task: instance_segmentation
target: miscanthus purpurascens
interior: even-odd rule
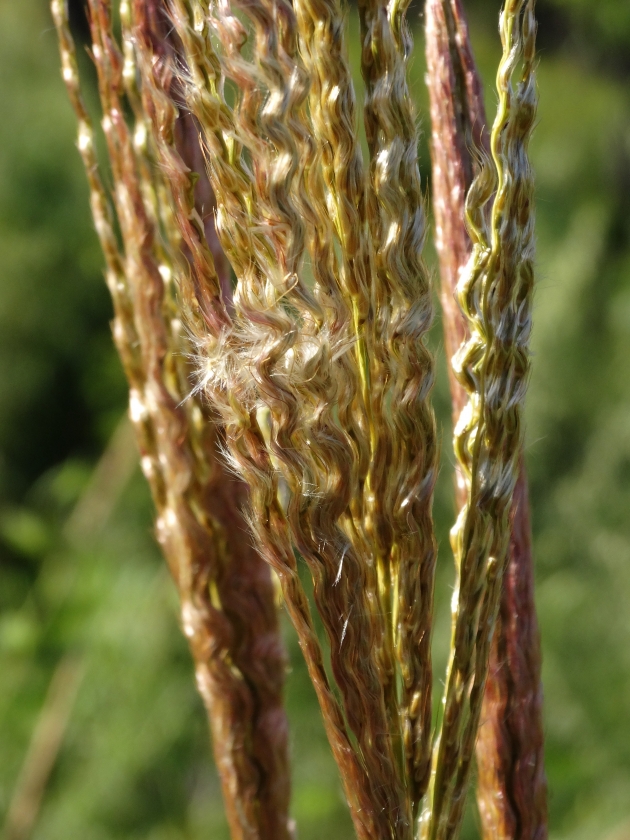
[[[130,384],[130,407],[158,514],[157,531],[181,594],[183,627],[189,637],[210,719],[232,834],[236,839],[291,836],[285,723],[281,703],[283,659],[267,569],[238,532],[238,517],[245,516],[260,555],[275,572],[313,681],[359,839],[455,838],[461,821],[511,534],[509,514],[518,472],[532,294],[533,209],[527,147],[535,112],[533,2],[510,0],[501,16],[503,55],[498,78],[500,104],[490,150],[467,196],[472,252],[458,286],[469,335],[453,362],[469,396],[455,435],[466,495],[453,537],[459,580],[454,606],[451,660],[437,738],[432,733],[430,640],[435,552],[430,505],[436,470],[436,432],[429,401],[434,363],[424,344],[432,316],[430,280],[421,260],[426,220],[418,169],[416,117],[406,80],[411,43],[405,3],[368,1],[360,4],[368,161],[364,162],[358,137],[355,95],[346,52],[344,11],[337,0],[171,0],[121,0],[122,44],[113,36],[111,0],[90,0],[92,43],[113,180],[111,201],[99,178],[92,129],[79,95],[79,80],[64,5],[52,3],[62,49],[63,73],[80,123],[79,144],[90,178],[93,212],[105,254],[116,317],[114,332]],[[330,674],[298,571],[302,559],[312,573],[315,604],[326,632]]]

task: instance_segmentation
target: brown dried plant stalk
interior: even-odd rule
[[[526,473],[522,455],[510,516],[512,533],[497,625],[490,653],[490,662],[477,741],[477,799],[485,838],[541,840],[546,837],[546,784],[544,770],[539,638],[533,594],[533,563]],[[474,150],[490,151],[481,81],[473,56],[462,0],[428,0],[425,9],[426,43],[432,126],[432,187],[437,249],[439,254],[444,335],[447,352],[451,357],[466,338],[466,322],[454,298],[458,279],[469,258],[472,245],[465,223],[465,199],[477,167]],[[467,401],[466,391],[449,367],[454,427]],[[466,502],[466,487],[459,469],[456,484],[456,505],[460,510]]]
[[[365,0],[360,5],[368,165],[363,162],[346,41],[344,10],[338,0],[124,0],[89,0],[91,28],[120,245],[97,168],[92,129],[80,96],[75,57],[62,2],[53,0],[66,83],[79,120],[79,145],[90,179],[93,212],[106,259],[115,312],[115,336],[131,389],[131,408],[158,514],[158,536],[181,593],[183,619],[208,709],[233,838],[289,838],[286,724],[281,704],[283,659],[267,563],[275,572],[319,701],[359,840],[412,840],[418,831],[432,838],[454,838],[460,824],[500,593],[517,465],[530,317],[532,222],[526,145],[533,117],[533,4],[510,0],[502,17],[501,108],[487,162],[471,189],[468,204],[475,246],[459,290],[470,338],[458,355],[459,374],[470,396],[457,431],[465,500],[454,538],[460,578],[444,716],[438,746],[431,746],[433,580],[436,554],[431,509],[437,458],[435,421],[429,401],[434,363],[424,343],[432,318],[430,281],[422,257],[426,226],[418,163],[418,129],[406,77],[412,45],[404,0]],[[466,124],[444,118],[444,131],[460,166]],[[300,568],[308,569],[326,641],[318,638]],[[451,264],[460,268],[470,248],[462,230],[450,234],[459,249]],[[510,86],[515,61],[523,60],[523,82],[514,94]],[[452,111],[467,102],[453,84],[446,91]],[[122,50],[112,34],[112,11],[121,13]],[[471,178],[461,180],[458,211]],[[484,210],[496,188],[491,215]]]
[[[133,135],[123,116],[125,74],[134,75],[113,41],[109,4],[95,0],[90,5],[93,55],[98,75],[104,127],[115,186],[114,204],[122,240],[122,252],[118,244],[107,194],[99,175],[91,123],[80,95],[76,61],[64,3],[54,0],[52,9],[60,40],[64,80],[79,121],[79,147],[89,176],[92,209],[107,264],[107,280],[115,307],[114,335],[130,386],[130,414],[136,430],[144,472],[150,484],[157,512],[156,533],[180,592],[183,628],[193,652],[198,685],[209,713],[214,749],[233,838],[246,840],[292,836],[288,817],[289,783],[286,722],[282,702],[285,661],[268,569],[250,545],[240,510],[247,488],[227,472],[219,455],[222,434],[205,403],[189,397],[188,345],[175,298],[172,275],[179,260],[179,234],[167,218],[163,237],[157,216],[159,183],[149,160],[147,125],[137,121]],[[150,170],[155,180],[142,180]]]

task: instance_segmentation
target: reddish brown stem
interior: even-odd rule
[[[493,643],[476,750],[478,770],[477,798],[485,838],[495,840],[544,840],[547,836],[547,801],[543,754],[542,699],[540,676],[540,646],[534,600],[531,530],[526,476],[523,459],[511,509],[512,528],[509,563],[503,589],[499,619]],[[481,82],[474,59],[461,0],[426,0],[426,43],[432,127],[433,201],[436,229],[436,245],[439,257],[445,346],[450,359],[466,335],[466,325],[454,295],[460,271],[468,259],[471,246],[465,223],[465,198],[475,173],[474,148],[485,154],[489,146]],[[467,394],[449,367],[454,424],[467,401]],[[456,502],[459,510],[464,503],[466,490],[459,474],[456,479]]]
[[[161,194],[163,171],[154,166],[147,147],[136,146],[124,114],[126,101],[137,104],[133,73],[125,77],[123,59],[112,31],[111,0],[89,0],[93,55],[96,66],[105,135],[114,184],[113,201],[123,250],[117,241],[107,195],[99,175],[90,120],[81,99],[75,53],[63,0],[53,0],[52,10],[59,37],[65,83],[79,121],[79,147],[87,171],[96,226],[106,259],[108,283],[114,303],[114,336],[130,386],[130,414],[157,512],[156,533],[179,591],[183,626],[193,654],[198,686],[205,703],[213,734],[214,751],[233,840],[289,840],[293,831],[288,815],[290,787],[287,728],[282,695],[286,664],[269,570],[251,543],[242,511],[247,486],[232,477],[221,455],[224,435],[207,406],[190,392],[190,347],[182,330],[173,288],[160,271],[169,261],[179,263],[179,235],[166,226],[163,238],[149,194]],[[216,306],[209,316],[227,321],[219,276],[213,286]]]
[[[200,142],[200,130],[193,117],[185,108],[178,110],[174,128],[176,148],[185,165],[195,174],[196,180],[194,191],[195,207],[202,221],[205,236],[221,286],[222,298],[231,314],[232,307],[232,293],[230,281],[230,266],[219,241],[215,223],[216,199],[206,171],[206,165]],[[167,0],[134,0],[133,4],[136,30],[136,35],[151,53],[155,61],[165,62],[173,68],[183,63],[182,48],[169,17],[169,5]],[[163,91],[174,103],[183,102],[184,98],[181,82],[173,73],[168,74],[168,90]],[[187,258],[191,259],[190,254],[186,253]]]
[[[226,625],[208,620],[205,630],[188,637],[196,664],[198,686],[206,704],[213,733],[213,745],[232,836],[262,840],[287,840],[292,830],[288,816],[290,789],[286,716],[283,707],[283,690],[286,659],[281,639],[270,571],[254,546],[243,512],[248,502],[247,485],[228,471],[221,451],[225,446],[223,429],[202,400],[198,401],[204,417],[199,443],[204,461],[213,468],[203,491],[203,512],[214,525],[216,555],[194,565],[193,581],[201,610],[216,618],[210,590],[213,576]],[[180,110],[174,125],[174,140],[183,165],[196,175],[194,202],[216,270],[222,306],[231,313],[232,299],[229,265],[219,242],[215,226],[215,197],[208,179],[199,140],[199,131],[191,115]],[[155,59],[167,59],[172,64],[180,60],[179,45],[168,17],[166,0],[135,0],[135,35],[139,43],[152,52]],[[206,663],[216,657],[225,659],[242,676],[242,682],[220,684]],[[183,98],[176,79],[172,78],[170,95],[175,102]],[[244,759],[239,769],[231,751],[241,749]],[[182,241],[185,257],[193,262],[189,247]],[[215,568],[204,570],[214,560]]]

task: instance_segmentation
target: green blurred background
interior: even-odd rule
[[[123,423],[127,391],[109,334],[110,306],[102,277],[102,262],[89,214],[85,179],[74,143],[75,125],[59,75],[56,41],[45,0],[0,1],[0,811],[2,825],[24,765],[51,771],[31,782],[42,794],[31,835],[42,840],[142,838],[153,840],[223,840],[228,837],[202,703],[196,694],[190,658],[179,629],[176,595],[152,536],[152,506]],[[538,257],[533,370],[527,408],[527,456],[533,506],[538,606],[544,653],[545,720],[551,837],[569,840],[630,839],[630,255],[630,4],[623,0],[540,0],[540,110],[532,154],[537,177]],[[289,625],[285,626],[292,665],[287,686],[294,774],[293,810],[302,840],[351,839],[352,833],[310,685]],[[453,576],[447,534],[454,514],[448,400],[443,358],[435,398],[442,430],[443,467],[435,503],[440,545],[438,580],[439,619],[435,637],[438,691],[447,646],[448,602]],[[494,114],[493,76],[498,56],[497,1],[469,2],[474,45],[487,85],[488,112]],[[419,6],[412,14],[418,33],[412,80],[424,128],[428,129]],[[479,835],[478,819],[472,806],[465,825],[465,840]],[[356,19],[351,15],[353,57],[357,56]],[[424,174],[429,184],[426,137],[422,149]],[[432,340],[442,352],[438,322]]]

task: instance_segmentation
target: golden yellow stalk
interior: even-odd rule
[[[501,16],[502,57],[497,78],[499,106],[491,137],[491,151],[497,179],[487,165],[471,188],[468,203],[473,252],[458,287],[459,299],[470,328],[470,337],[452,362],[470,396],[455,432],[455,447],[468,493],[466,502],[451,535],[459,574],[453,601],[453,632],[441,731],[435,754],[429,799],[423,817],[423,835],[433,840],[455,837],[461,822],[487,672],[489,650],[496,621],[509,541],[509,511],[518,474],[522,432],[521,408],[529,369],[528,349],[533,291],[533,181],[526,151],[535,116],[536,98],[534,71],[536,25],[532,0],[508,0]],[[483,208],[496,186],[488,232],[483,222]],[[520,66],[516,90],[511,81]]]
[[[332,344],[337,424],[345,438],[343,452],[338,459],[344,480],[340,488],[348,502],[340,520],[349,544],[363,566],[364,583],[362,588],[371,620],[379,678],[383,688],[391,747],[385,742],[386,756],[374,765],[373,772],[394,762],[396,775],[401,776],[399,741],[400,737],[396,700],[390,612],[392,603],[382,589],[387,589],[381,558],[386,554],[378,528],[384,525],[374,509],[380,501],[373,491],[375,473],[384,466],[382,458],[377,465],[375,459],[386,449],[379,444],[390,439],[378,434],[371,404],[379,384],[369,368],[375,342],[371,339],[371,245],[365,217],[365,175],[356,133],[354,92],[344,42],[344,20],[338,4],[295,4],[300,40],[300,49],[311,83],[307,129],[313,135],[302,143],[307,162],[305,185],[299,197],[304,216],[310,223],[309,246],[316,291],[327,315]],[[341,348],[355,344],[355,352],[334,351],[336,336]],[[342,548],[341,557],[354,561],[347,548]],[[378,593],[377,566],[384,584]],[[334,240],[339,244],[339,257],[335,254]],[[318,417],[323,419],[323,411],[318,408]]]
[[[378,392],[378,384],[373,375],[372,363],[375,359],[373,281],[373,253],[367,221],[366,180],[357,136],[355,98],[344,42],[344,18],[337,2],[299,2],[295,4],[300,36],[300,49],[311,80],[310,113],[327,193],[316,200],[314,208],[319,219],[331,214],[340,254],[339,286],[351,308],[360,388],[351,409],[344,415],[346,426],[356,442],[359,459],[358,487],[351,501],[352,522],[349,531],[356,547],[364,555],[367,572],[366,581],[378,646],[376,651],[393,750],[391,769],[382,764],[374,767],[374,778],[380,780],[384,768],[392,776],[402,774],[398,744],[400,736],[395,694],[394,669],[389,617],[391,602],[384,560],[387,525],[380,509],[381,499],[376,491],[376,478],[385,466],[388,436],[379,426],[382,416],[373,408]],[[405,793],[403,825],[410,821],[409,804]],[[377,593],[376,570],[380,578]]]
[[[375,420],[372,415],[370,360],[373,356],[372,315],[373,250],[367,220],[367,185],[356,125],[356,101],[345,41],[345,18],[338,0],[297,0],[295,7],[301,53],[311,84],[309,102],[316,157],[314,163],[320,165],[325,189],[314,194],[313,206],[322,230],[329,231],[331,222],[340,253],[337,281],[339,289],[351,311],[359,388],[346,417],[347,427],[356,444],[359,460],[358,491],[352,501],[353,526],[362,533],[365,523],[364,507],[368,509],[366,539],[370,552],[375,550],[374,509],[377,501],[370,483],[370,457],[377,447]],[[375,566],[376,557],[372,557],[370,565]]]
[[[124,249],[120,254],[104,189],[99,177],[92,128],[80,96],[75,56],[63,2],[54,0],[52,8],[60,39],[64,79],[79,120],[79,144],[90,182],[92,207],[107,263],[115,311],[114,333],[131,387],[130,411],[142,454],[142,465],[150,485],[158,513],[157,534],[180,592],[183,624],[195,661],[198,684],[208,710],[232,836],[249,840],[289,837],[287,736],[282,697],[285,660],[279,634],[269,573],[247,540],[239,508],[244,500],[244,486],[230,477],[220,461],[221,432],[202,404],[192,399],[181,405],[189,390],[188,350],[169,278],[168,251],[180,238],[171,230],[168,242],[160,242],[146,201],[155,185],[147,178],[149,162],[141,141],[135,150],[122,114],[123,64],[111,32],[109,3],[91,1],[91,28],[107,139],[116,191],[115,202]],[[143,195],[140,171],[145,175]]]
[[[511,534],[508,565],[505,572],[498,621],[492,645],[476,747],[477,773],[477,800],[485,839],[490,840],[543,840],[546,836],[546,783],[544,769],[540,671],[540,645],[533,592],[533,564],[527,484],[523,455],[511,508]],[[460,270],[466,265],[472,245],[464,221],[465,196],[474,176],[476,149],[489,150],[482,86],[472,51],[465,13],[461,0],[428,0],[425,8],[427,60],[432,129],[432,188],[437,250],[439,255],[444,336],[447,353],[452,356],[466,334],[466,323],[454,296]],[[454,426],[467,400],[467,392],[449,368]],[[466,487],[459,471],[456,498],[458,509],[466,502]]]
[[[527,145],[535,111],[533,0],[509,0],[501,19],[504,57],[499,72],[500,109],[492,136],[492,155],[469,191],[468,214],[474,249],[458,290],[469,333],[453,364],[470,397],[455,434],[466,503],[452,533],[459,577],[453,605],[453,634],[441,732],[431,763],[431,626],[435,544],[430,513],[436,466],[436,431],[429,401],[434,365],[424,343],[432,315],[429,279],[422,261],[425,220],[417,157],[418,135],[406,77],[412,40],[406,24],[407,0],[361,0],[369,174],[362,162],[340,0],[168,0],[142,0],[120,0],[122,53],[112,33],[111,0],[89,0],[93,49],[114,186],[115,223],[98,172],[92,129],[80,98],[75,58],[62,3],[53,0],[66,82],[79,119],[81,148],[116,312],[115,335],[131,388],[131,411],[158,514],[157,533],[180,590],[183,620],[211,723],[231,829],[236,840],[289,840],[286,728],[281,703],[283,660],[268,570],[247,540],[246,521],[258,551],[277,576],[312,679],[360,840],[410,840],[423,796],[422,837],[451,840],[460,826],[507,554],[508,528],[522,439],[520,413],[528,367],[527,345],[531,320],[533,219]],[[330,650],[335,686],[330,685],[298,565],[306,561]],[[199,383],[189,395],[194,363]]]
[[[370,226],[375,247],[375,294],[378,370],[375,380],[380,382],[381,393],[375,399],[374,414],[385,419],[381,437],[390,436],[389,448],[381,445],[381,457],[373,455],[376,491],[382,498],[378,508],[390,527],[386,546],[393,585],[393,611],[397,653],[402,679],[401,707],[407,775],[414,815],[425,792],[430,772],[431,736],[431,635],[434,571],[436,551],[431,512],[437,453],[435,423],[428,399],[433,381],[433,360],[424,343],[433,316],[429,275],[421,259],[426,225],[417,154],[419,138],[406,72],[413,42],[405,18],[408,2],[368,0],[360,5],[362,36],[362,71],[366,83],[365,122],[370,158]]]
[[[353,460],[348,437],[333,416],[337,388],[329,367],[335,350],[322,309],[302,278],[304,231],[294,184],[300,173],[301,130],[298,113],[306,93],[296,51],[295,24],[290,6],[250,2],[244,10],[254,26],[254,61],[246,60],[240,50],[245,44],[246,30],[227,3],[214,8],[212,21],[224,48],[218,59],[238,90],[233,126],[240,145],[249,152],[253,172],[250,203],[252,239],[248,253],[235,253],[233,263],[238,281],[234,299],[243,360],[248,358],[260,406],[268,411],[267,444],[270,458],[283,475],[288,493],[286,512],[293,542],[312,571],[316,603],[329,639],[333,672],[342,695],[348,724],[358,741],[357,759],[365,769],[367,811],[379,837],[408,829],[409,822],[404,816],[404,794],[398,776],[389,770],[393,757],[373,647],[375,617],[367,604],[366,567],[338,523],[350,503],[346,465]],[[222,216],[220,229],[228,250],[238,235],[229,213]],[[218,176],[212,182],[221,206],[224,185]],[[200,27],[203,23],[202,9],[193,5]],[[251,526],[260,529],[257,515]],[[202,125],[205,114],[196,111]],[[182,39],[195,37],[183,31]],[[282,21],[275,31],[273,21]],[[215,163],[210,159],[211,177]]]
[[[290,193],[282,189],[284,178],[270,190],[271,181],[252,182],[248,196],[250,246],[244,251],[236,228],[239,221],[226,212],[221,217],[219,230],[239,279],[234,300],[243,365],[253,373],[250,429],[227,428],[232,459],[252,488],[251,526],[264,556],[276,569],[318,693],[331,743],[339,763],[359,836],[389,836],[392,815],[377,805],[390,793],[387,787],[375,797],[365,768],[379,759],[374,754],[384,738],[377,714],[382,705],[378,677],[371,662],[369,612],[360,606],[364,593],[361,568],[335,521],[347,504],[337,490],[343,482],[343,452],[331,436],[315,472],[309,450],[316,449],[316,440],[305,443],[304,426],[317,433],[317,407],[330,403],[330,385],[325,381],[326,357],[310,349],[319,340],[317,307],[297,274],[290,289],[277,265],[290,267],[279,248],[290,256],[292,251],[285,241],[292,213]],[[210,174],[220,207],[234,201],[218,173],[228,164],[223,130],[217,125],[216,115],[222,113],[219,76],[208,73],[211,46],[200,32],[205,22],[198,6],[188,10],[183,3],[174,5],[174,18],[191,70],[186,86],[189,102],[207,137]],[[341,689],[349,723],[357,735],[360,749],[354,756],[342,714],[327,683],[299,579],[286,519],[296,546],[311,568],[315,584],[315,597],[331,642],[332,666]],[[250,134],[247,125],[258,118],[257,89],[252,91],[251,77],[266,86],[270,79],[237,56],[221,59],[237,73],[243,99],[236,108],[233,136],[253,154],[268,154]],[[289,158],[294,156],[291,137],[283,134],[279,116],[270,109],[259,118],[269,120],[268,129],[286,142]],[[278,478],[274,466],[283,473],[289,493],[285,515],[278,496]],[[220,25],[238,30],[239,24],[225,7]],[[340,559],[344,568],[343,585],[338,586]],[[298,335],[295,311],[302,317]],[[196,7],[197,32],[191,27]],[[263,15],[265,11],[254,6],[252,14]],[[299,250],[292,265],[299,269]],[[264,415],[268,426],[261,430]]]
[[[244,43],[244,29],[225,4],[217,9],[217,27],[224,46],[223,64],[242,95],[235,114],[241,140],[252,157],[257,204],[275,250],[275,258],[292,284],[281,297],[298,316],[293,322],[296,337],[280,400],[282,412],[292,405],[294,417],[282,416],[268,399],[278,381],[266,380],[263,397],[271,411],[271,431],[280,444],[281,435],[290,428],[292,438],[273,450],[275,457],[289,468],[285,476],[291,492],[288,514],[296,546],[313,571],[316,602],[330,639],[332,668],[343,696],[348,723],[358,740],[369,776],[388,759],[389,744],[381,733],[379,693],[379,676],[371,656],[374,629],[366,599],[365,565],[336,523],[349,503],[345,469],[352,456],[346,436],[332,418],[336,387],[327,369],[335,346],[330,346],[328,330],[321,311],[300,279],[301,259],[304,248],[304,229],[298,201],[294,202],[290,187],[299,169],[299,127],[296,112],[305,97],[304,72],[296,58],[296,26],[291,8],[280,3],[247,3],[242,9],[251,19],[255,31],[254,64],[235,54],[233,43]],[[255,323],[258,331],[265,322],[286,342],[286,332],[270,321],[268,311],[263,313],[245,278],[239,280],[236,299],[246,320]],[[374,796],[392,811],[392,794],[381,781]],[[357,668],[349,661],[345,645],[353,650],[362,667]],[[261,265],[261,273],[268,276],[273,266]],[[269,341],[266,337],[260,351],[268,353]],[[261,359],[258,349],[251,357]],[[394,798],[394,810],[401,808]]]

